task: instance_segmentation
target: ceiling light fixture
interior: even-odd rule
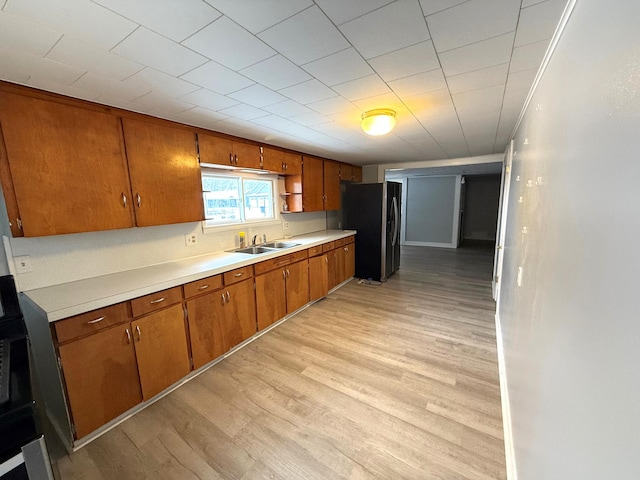
[[[396,112],[390,109],[375,109],[363,113],[362,116],[361,126],[364,132],[373,136],[383,135],[389,133],[394,127],[396,123]]]

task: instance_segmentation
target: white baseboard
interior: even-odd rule
[[[501,399],[504,440],[507,476],[507,480],[517,480],[518,477],[517,472],[513,438],[509,396],[508,392],[503,343],[500,320],[497,312],[495,317],[497,348]]]

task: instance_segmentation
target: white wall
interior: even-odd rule
[[[502,287],[499,306],[518,480],[628,480],[640,478],[640,281],[640,190],[637,183],[640,176],[640,33],[640,1],[622,0],[614,3],[597,0],[579,0],[516,134]],[[517,286],[518,268],[522,268],[521,287]]]

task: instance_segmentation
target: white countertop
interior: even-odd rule
[[[97,277],[27,291],[23,292],[41,308],[51,322],[180,285],[238,268],[315,246],[327,242],[354,235],[356,231],[327,230],[286,239],[285,241],[299,243],[299,246],[257,255],[253,255],[229,252],[217,252]]]

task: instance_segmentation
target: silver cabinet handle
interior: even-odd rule
[[[163,302],[165,299],[165,297],[161,297],[158,299],[150,301],[150,304],[157,304]]]
[[[107,317],[104,316],[102,316],[93,320],[88,321],[85,323],[89,325],[98,323],[102,321]]]
[[[283,279],[286,279],[286,274],[285,270],[282,271],[283,277]]]
[[[325,261],[328,265],[328,256],[325,256]]]
[[[286,278],[289,278],[290,276],[290,272],[287,268],[286,270]]]
[[[244,272],[241,272],[234,274],[234,277],[238,278],[244,275]]]
[[[128,328],[126,329],[125,330],[127,337],[127,344],[130,344],[131,342],[131,335]]]
[[[141,341],[141,330],[139,326],[136,326],[136,330],[138,338],[138,341]]]
[[[223,292],[221,295],[222,301],[222,305],[226,304],[225,294]]]
[[[206,285],[203,285],[199,287],[198,286],[198,290],[204,290],[208,288],[209,288],[210,285],[208,284],[204,284]]]
[[[138,206],[140,209],[141,205],[141,198],[140,194],[136,194],[137,207]]]
[[[232,153],[230,153],[230,165],[234,165],[234,158]]]
[[[234,155],[234,163],[237,167],[238,163],[238,156],[236,155]]]
[[[348,247],[344,247],[344,251],[347,252],[349,251],[349,248]]]
[[[125,194],[123,193],[122,192],[122,197],[123,207],[126,208],[127,206],[127,198]]]
[[[227,304],[230,300],[230,294],[228,290],[226,293],[226,298]]]

